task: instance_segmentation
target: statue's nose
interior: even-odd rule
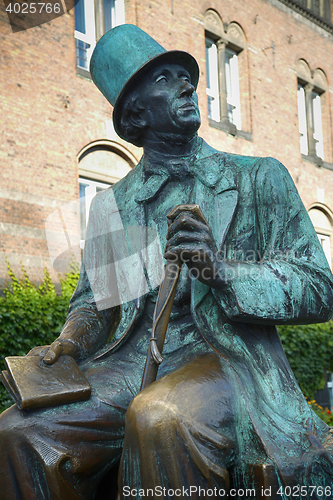
[[[183,83],[182,87],[180,91],[180,95],[181,97],[186,96],[190,96],[194,93],[195,89],[193,85],[189,82],[183,82]]]

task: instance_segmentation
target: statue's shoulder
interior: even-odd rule
[[[264,158],[252,156],[247,156],[224,152],[216,149],[209,145],[202,138],[202,144],[200,152],[200,159],[208,161],[218,161],[224,167],[232,167],[236,169],[251,169],[259,163]]]
[[[222,168],[231,168],[243,175],[256,175],[259,169],[260,172],[267,171],[271,171],[276,174],[281,173],[286,173],[287,171],[283,164],[273,157],[269,157],[249,156],[230,153],[220,151],[214,148],[202,140],[202,145],[200,153],[200,160],[213,161],[219,163]]]

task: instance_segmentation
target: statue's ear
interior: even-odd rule
[[[147,120],[145,116],[145,110],[136,111],[132,110],[130,110],[128,114],[127,119],[130,125],[133,127],[141,129],[145,128],[147,125]]]
[[[147,127],[146,111],[141,101],[139,92],[134,91],[126,97],[123,107],[121,120],[123,128],[130,129],[141,129]]]

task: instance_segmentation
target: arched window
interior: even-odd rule
[[[208,108],[208,116],[212,127],[218,124],[221,129],[235,136],[237,130],[247,130],[247,107],[248,103],[242,102],[241,96],[247,94],[246,83],[246,73],[245,54],[246,40],[242,29],[237,23],[232,22],[225,28],[219,15],[212,9],[206,11],[204,20],[206,47],[206,73]]]
[[[315,229],[320,242],[323,249],[326,257],[331,269],[332,269],[331,252],[331,237],[333,232],[332,225],[332,220],[331,216],[323,207],[315,206],[309,210],[309,215]]]
[[[96,193],[109,187],[125,176],[135,165],[137,162],[134,156],[122,146],[112,141],[97,141],[82,149],[78,156],[80,199],[81,240],[81,248],[83,248],[87,223],[88,221],[90,205],[92,200]]]
[[[298,83],[298,90],[297,94],[300,142],[300,150],[302,154],[314,159],[316,163],[324,160],[324,147],[323,124],[322,116],[324,109],[324,104],[325,92],[327,89],[327,82],[326,77],[323,71],[317,68],[313,73],[305,60],[301,59],[297,63],[296,67]]]

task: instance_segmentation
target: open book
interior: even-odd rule
[[[52,365],[45,365],[40,356],[12,356],[5,358],[6,370],[0,374],[0,378],[9,393],[16,403],[19,409],[27,409],[50,406],[72,402],[89,398],[91,392],[91,388],[88,382],[78,366],[71,356],[62,356]]]

